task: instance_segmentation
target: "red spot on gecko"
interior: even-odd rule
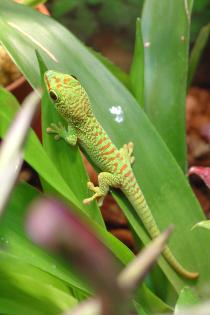
[[[132,172],[130,171],[126,173],[125,176],[128,177],[130,176]]]
[[[97,146],[101,144],[106,140],[108,139],[105,137],[103,138],[102,138],[98,141]]]
[[[128,166],[129,165],[125,164],[120,168],[120,172],[122,175],[122,173]]]
[[[57,83],[61,83],[61,82],[60,78],[55,77],[55,82]],[[53,76],[53,78],[54,78],[54,77]]]
[[[107,151],[101,154],[102,155],[108,155],[116,151],[116,148],[112,148],[110,151]]]
[[[100,151],[104,151],[106,149],[110,147],[111,143],[112,142],[108,142],[107,144],[100,148]]]
[[[69,78],[64,78],[64,84],[66,84],[70,83],[71,79]]]
[[[114,172],[115,172],[118,166],[118,163],[117,162],[112,165],[115,167],[113,171]]]
[[[45,76],[46,84],[47,82],[48,92],[50,89],[50,84],[47,76]]]

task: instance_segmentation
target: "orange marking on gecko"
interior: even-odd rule
[[[111,157],[110,156],[109,161],[113,161],[117,158],[114,157]]]
[[[60,78],[54,77],[56,78],[54,78],[56,83],[61,83],[61,82]]]
[[[56,85],[56,88],[59,89],[62,87],[62,83],[61,85],[60,83]]]
[[[133,172],[129,171],[124,175],[127,177],[129,177],[132,173]]]
[[[123,161],[123,157],[119,154],[121,153],[117,153],[116,157],[122,161]]]
[[[120,168],[120,172],[122,175],[122,173],[128,166],[129,165],[125,164]]]
[[[67,78],[64,78],[64,84],[66,84],[70,83],[71,79]]]
[[[112,171],[115,172],[118,166],[118,163],[117,162],[112,165],[116,168]]]
[[[107,144],[100,148],[100,151],[104,151],[106,149],[110,147],[111,143],[112,142],[108,142]]]
[[[48,79],[46,75],[45,78],[48,88],[48,92],[50,89],[50,84]]]
[[[110,151],[107,151],[101,154],[102,155],[108,155],[116,151],[116,148],[112,148]]]
[[[98,141],[97,146],[101,144],[106,140],[108,139],[105,137],[103,138],[102,138]]]

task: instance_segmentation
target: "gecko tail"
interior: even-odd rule
[[[164,250],[163,251],[163,255],[171,266],[181,275],[186,278],[191,279],[197,279],[199,277],[199,273],[195,272],[191,272],[187,270],[180,264],[172,253],[170,249],[166,246]]]
[[[140,188],[137,183],[138,182],[134,182],[134,185],[132,189],[131,189],[128,184],[127,187],[123,189],[123,191],[129,200],[139,216],[145,227],[148,233],[151,237],[153,239],[157,237],[160,233],[159,229],[151,212]],[[176,271],[178,273],[182,276],[189,279],[194,279],[198,278],[199,274],[199,273],[195,272],[191,272],[187,270],[180,264],[171,251],[168,246],[166,246],[162,253],[165,258],[167,261]],[[135,192],[137,193],[133,193],[133,189]]]

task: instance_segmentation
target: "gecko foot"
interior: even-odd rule
[[[128,153],[129,159],[131,164],[133,164],[135,160],[135,157],[133,155],[134,146],[133,142],[129,142],[129,143],[124,145],[126,148]]]
[[[129,144],[124,144],[122,148],[120,150],[124,155],[125,156],[126,156],[132,166],[133,162],[134,164],[135,158],[133,155],[134,145],[132,142],[127,143]]]
[[[95,193],[92,197],[84,199],[83,202],[83,204],[90,204],[93,200],[97,200],[99,206],[102,206],[103,202],[105,196],[101,190],[98,186],[94,186],[94,184],[93,183],[89,181],[87,184],[88,189],[89,189]]]
[[[55,134],[54,138],[56,139],[54,140],[59,140],[60,138],[64,138],[66,134],[66,130],[65,126],[64,126],[59,122],[58,124],[52,123],[51,122],[50,127],[47,128],[47,132],[50,133]]]

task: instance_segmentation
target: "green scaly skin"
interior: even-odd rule
[[[49,95],[54,103],[56,109],[62,117],[64,117],[68,124],[68,129],[61,125],[52,124],[48,131],[55,134],[56,139],[62,138],[71,145],[79,144],[86,152],[97,167],[102,171],[98,176],[98,181],[99,185],[96,188],[92,182],[88,182],[88,188],[94,193],[92,197],[84,200],[84,204],[88,204],[96,198],[100,206],[104,198],[108,192],[110,187],[120,188],[126,196],[140,217],[146,229],[151,237],[154,238],[158,236],[160,232],[140,188],[133,173],[131,166],[134,161],[133,152],[133,143],[128,143],[118,150],[100,124],[97,120],[92,111],[90,102],[86,92],[77,79],[69,75],[52,71],[47,71],[44,76]],[[194,279],[198,277],[198,273],[187,271],[176,259],[168,247],[166,246],[163,252],[164,256],[170,265],[181,275],[190,279]]]

